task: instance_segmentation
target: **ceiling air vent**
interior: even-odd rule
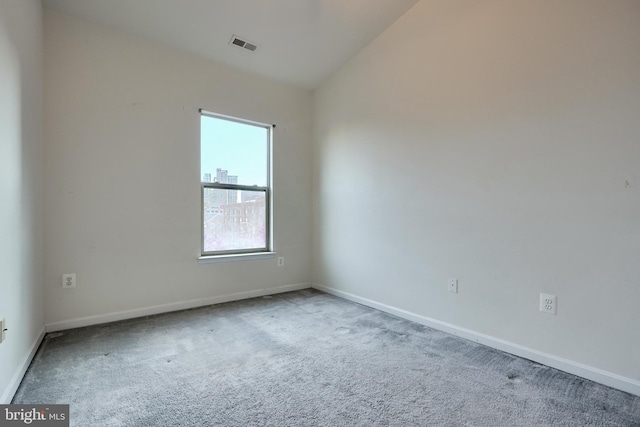
[[[244,49],[248,50],[253,52],[257,50],[258,46],[257,44],[250,42],[246,41],[246,39],[242,39],[235,35],[233,35],[229,43],[231,45]]]

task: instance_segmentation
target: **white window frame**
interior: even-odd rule
[[[207,182],[203,182],[201,175],[200,180],[201,189],[200,194],[201,198],[200,203],[201,216],[200,221],[200,231],[201,239],[199,261],[231,261],[244,259],[263,258],[274,256],[272,238],[272,163],[273,131],[275,125],[258,122],[220,114],[200,109],[200,123],[202,123],[202,117],[205,116],[263,128],[267,129],[267,155],[265,160],[267,164],[266,186],[260,186]],[[206,188],[244,191],[265,192],[265,247],[217,251],[205,251],[204,244],[205,239],[204,228],[205,221],[204,194]],[[202,135],[200,135],[200,152],[202,149]]]

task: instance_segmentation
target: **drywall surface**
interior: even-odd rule
[[[423,0],[327,81],[314,94],[314,283],[632,379],[640,379],[640,94],[640,1],[600,1],[498,0],[474,1]],[[557,295],[557,316],[539,312],[539,293]],[[447,292],[447,278],[458,278],[459,294]]]
[[[45,11],[45,149],[46,197],[45,242],[46,319],[49,323],[189,301],[308,282],[310,271],[311,93],[229,68],[94,24]],[[200,109],[277,125],[274,134],[274,247],[286,260],[285,267],[277,267],[275,259],[209,264],[197,264],[200,246]],[[77,288],[61,289],[62,274],[76,272]]]
[[[42,16],[40,0],[2,0],[0,4],[0,273],[0,318],[6,318],[8,331],[5,340],[0,346],[0,404],[10,399],[17,386],[16,382],[32,348],[44,327],[43,300],[42,185]]]

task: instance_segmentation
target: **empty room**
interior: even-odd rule
[[[0,425],[145,426],[640,426],[640,0],[0,0]]]

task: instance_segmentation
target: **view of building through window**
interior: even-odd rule
[[[268,207],[269,195],[269,160],[270,126],[259,125],[203,113],[201,117],[201,174],[203,221],[202,228],[203,238],[202,255],[229,253],[257,252],[269,250],[269,211]]]

